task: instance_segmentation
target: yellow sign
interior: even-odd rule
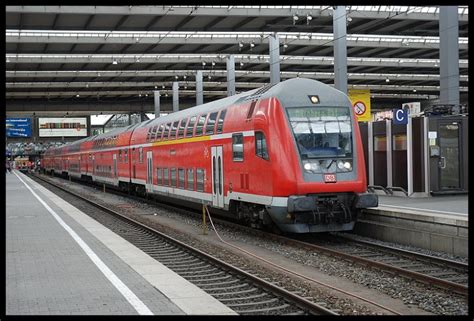
[[[348,89],[348,96],[351,102],[356,116],[359,121],[371,121],[371,109],[370,94],[370,90],[366,90],[364,89],[360,90],[352,89]]]

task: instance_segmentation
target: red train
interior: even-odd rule
[[[274,226],[285,232],[301,233],[352,230],[359,209],[378,206],[378,196],[366,192],[365,166],[359,129],[350,102],[345,94],[323,83],[313,80],[296,78],[215,101],[130,126],[80,140],[45,152],[41,164],[44,171],[67,175],[143,194],[153,194],[157,199],[198,207],[207,204],[214,210],[244,221],[255,227]]]

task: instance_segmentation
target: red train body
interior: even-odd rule
[[[246,221],[256,227],[275,224],[283,231],[298,233],[352,230],[360,208],[377,206],[377,196],[366,192],[365,166],[359,129],[348,98],[342,92],[317,81],[297,78],[191,108],[141,123],[77,141],[68,145],[46,151],[41,164],[45,171],[52,171],[145,194],[151,194],[164,200],[199,206],[204,203],[235,218]]]

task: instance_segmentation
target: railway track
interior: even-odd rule
[[[226,263],[210,255],[168,236],[145,225],[51,182],[36,175],[30,175],[33,179],[50,185],[52,191],[68,200],[72,204],[81,208],[88,208],[85,213],[113,231],[173,271],[205,291],[240,315],[337,315],[337,314],[296,294]]]

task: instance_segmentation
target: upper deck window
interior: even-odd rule
[[[175,121],[172,125],[172,127],[170,133],[170,139],[174,139],[176,138],[177,128],[178,130],[178,125],[179,121]]]
[[[185,137],[192,137],[193,135],[194,126],[196,122],[197,117],[196,116],[192,116],[190,119],[186,129],[186,133]]]
[[[218,134],[223,132],[223,126],[226,113],[226,110],[222,110],[220,113],[218,120],[216,133]]]
[[[184,134],[186,123],[188,119],[182,119],[179,125],[178,134],[178,138],[183,138],[184,136]]]
[[[206,131],[205,134],[208,135],[212,135],[214,134],[214,130],[217,117],[217,112],[213,112],[215,113],[211,113],[209,116],[206,127]]]
[[[165,126],[165,129],[163,138],[164,140],[168,140],[170,131],[171,129],[171,123],[167,123]]]
[[[206,115],[200,115],[198,121],[196,125],[196,131],[195,136],[201,136],[203,133],[204,124],[205,124]]]

